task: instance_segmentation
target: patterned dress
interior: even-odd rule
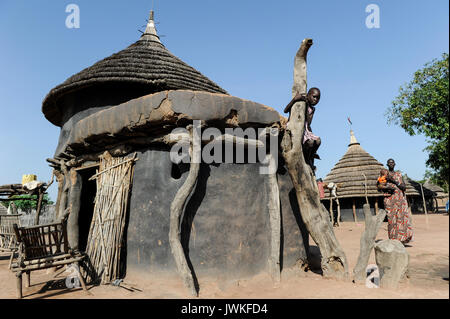
[[[310,129],[309,130],[310,126],[309,126],[307,121],[305,121],[305,126],[303,138],[303,144],[309,140],[318,140],[319,138],[318,136],[314,135]],[[308,115],[313,116],[314,113],[316,109],[308,105],[307,108]]]
[[[410,214],[409,214],[407,201],[404,192],[392,183],[388,183],[388,186],[392,186],[395,190],[393,194],[385,193],[384,202],[384,206],[387,213],[388,221],[388,233],[389,239],[398,240],[404,244],[412,241],[413,233]],[[402,183],[402,177],[400,172],[393,172],[395,173],[390,173],[391,177],[398,183]]]

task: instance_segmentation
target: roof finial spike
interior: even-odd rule
[[[358,140],[357,142],[355,135],[354,137],[354,133],[352,129],[350,131],[350,142],[349,146],[356,144],[360,145],[359,144]]]
[[[141,37],[141,40],[144,40],[156,42],[160,44],[162,44],[160,41],[159,37],[156,30],[154,20],[154,13],[153,8],[150,12],[149,20],[148,21],[145,31]]]

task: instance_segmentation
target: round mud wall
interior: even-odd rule
[[[210,276],[223,280],[245,278],[266,270],[270,247],[270,225],[269,221],[267,176],[259,173],[260,164],[201,164],[199,178],[194,192],[186,204],[182,227],[182,242],[190,265],[197,277]],[[127,263],[127,273],[135,271],[149,273],[168,272],[178,276],[169,243],[169,224],[170,206],[175,195],[187,177],[189,165],[175,166],[170,160],[168,151],[153,149],[139,151],[136,162],[130,202],[128,226],[126,231],[127,241],[126,253]],[[282,222],[281,247],[282,251],[281,266],[286,267],[293,266],[298,259],[306,260],[308,234],[301,219],[294,192],[289,176],[285,170],[280,169],[278,176],[280,195]]]

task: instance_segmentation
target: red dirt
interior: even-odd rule
[[[318,274],[311,272],[305,272],[297,268],[283,269],[281,282],[275,285],[266,273],[244,280],[220,284],[211,279],[200,279],[200,298],[255,299],[313,298],[318,299],[360,298],[369,299],[426,299],[430,298],[449,299],[449,215],[432,214],[427,217],[423,215],[413,215],[414,240],[407,249],[410,256],[410,278],[400,284],[397,289],[368,288],[364,285],[358,285],[348,281],[339,281],[323,278]],[[98,298],[107,299],[128,298],[141,299],[191,298],[180,280],[161,278],[152,278],[148,276],[134,277],[130,275],[124,281],[127,285],[142,290],[133,292],[121,287],[105,286],[88,286],[90,295],[79,289],[46,288],[45,282],[53,276],[45,270],[31,273],[31,288],[23,288],[24,299],[48,298],[53,299],[71,299]],[[364,223],[345,222],[335,229],[335,233],[347,256],[351,275],[359,253],[359,240],[364,228]],[[4,254],[0,256],[0,298],[10,299],[16,297],[16,285],[14,273],[8,270],[9,257]],[[381,226],[377,239],[387,239],[387,222]],[[376,264],[373,251],[369,263]]]

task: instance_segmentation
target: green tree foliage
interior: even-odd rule
[[[448,53],[444,53],[441,60],[436,59],[424,65],[424,68],[415,72],[413,80],[405,85],[400,87],[399,94],[392,103],[392,105],[386,112],[386,116],[388,120],[388,124],[393,124],[400,125],[409,135],[424,134],[427,138],[428,145],[425,149],[429,155],[426,165],[431,170],[427,170],[425,177],[429,178],[435,183],[448,190],[449,164],[448,142],[449,130],[449,57]]]
[[[15,204],[18,210],[21,210],[25,212],[31,212],[32,209],[37,209],[37,195],[15,195],[11,197],[12,199],[11,201],[7,201],[1,202],[5,207],[9,207],[10,202],[13,201]],[[53,204],[48,195],[49,194],[44,194],[42,203],[42,207]]]

